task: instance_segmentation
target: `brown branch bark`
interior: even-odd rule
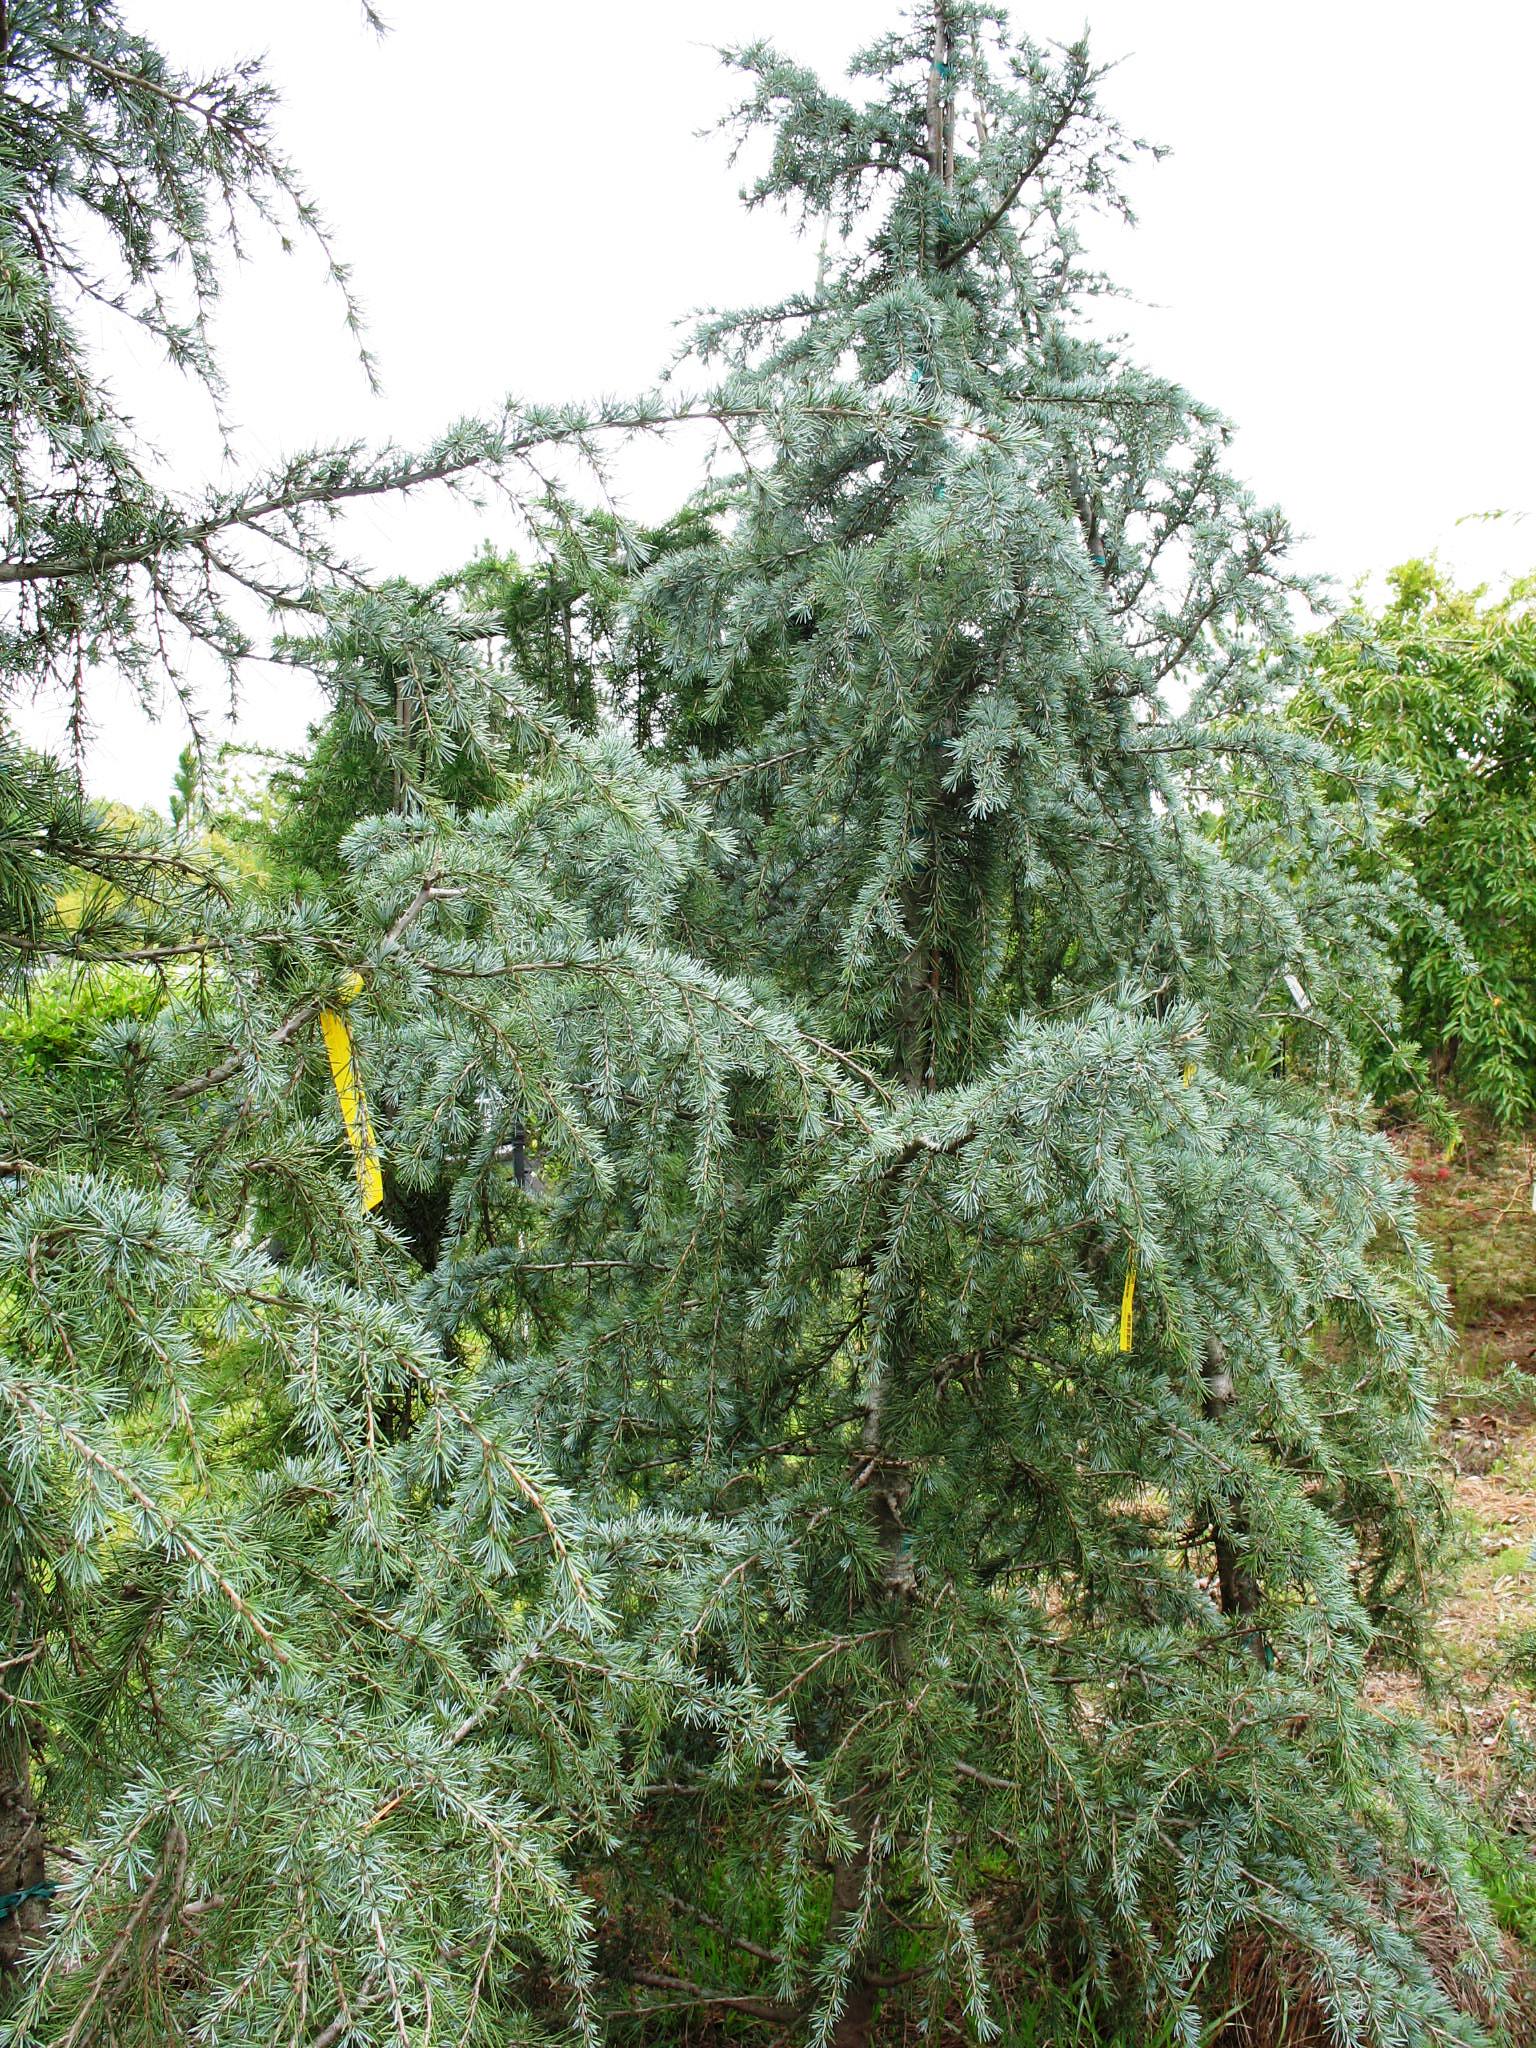
[[[679,1992],[693,2001],[741,2012],[749,2016],[781,2024],[799,2017],[799,2007],[744,1994],[733,1994],[711,1991],[691,1980],[653,1971],[635,1970],[629,1973],[632,1981],[648,1988]]]
[[[0,1892],[20,1891],[45,1881],[44,1845],[31,1780],[31,1749],[24,1727],[15,1722],[0,1744]],[[0,1921],[0,1981],[18,1967],[25,1944],[40,1923],[42,1908],[40,1901],[28,1901]]]
[[[223,1084],[240,1070],[246,1055],[236,1051],[205,1071],[168,1090],[167,1101],[178,1102],[188,1100]],[[268,1044],[281,1047],[317,1016],[324,1005],[324,998],[312,997],[291,1011],[271,1033]],[[387,941],[398,939],[439,894],[433,880],[429,879],[391,925],[385,935]]]
[[[1240,1508],[1234,1507],[1223,1514],[1211,1511],[1211,1530],[1216,1559],[1219,1601],[1222,1613],[1240,1619],[1252,1618],[1260,1606],[1263,1589],[1239,1546],[1246,1532]],[[1224,1345],[1214,1335],[1207,1340],[1203,1378],[1205,1389],[1206,1418],[1220,1423],[1236,1395]],[[1262,1664],[1268,1665],[1269,1649],[1261,1628],[1253,1627],[1245,1632],[1244,1643]]]
[[[1028,182],[1042,168],[1076,112],[1077,103],[1074,99],[1063,107],[1048,134],[1031,154],[1002,199],[975,230],[955,249],[946,253],[937,266],[941,272],[954,268],[979,246],[1007,216]]]

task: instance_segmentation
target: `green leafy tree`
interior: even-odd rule
[[[1390,573],[1390,601],[1378,612],[1361,603],[1315,644],[1313,677],[1293,707],[1297,723],[1375,767],[1382,778],[1382,863],[1408,879],[1416,895],[1400,919],[1400,1010],[1410,1046],[1402,1052],[1369,1025],[1358,1034],[1378,1088],[1388,1092],[1420,1079],[1412,1053],[1420,1051],[1457,1094],[1509,1124],[1527,1119],[1536,1105],[1536,809],[1536,585],[1526,579],[1491,600],[1483,590],[1459,591],[1434,564],[1416,560]]]

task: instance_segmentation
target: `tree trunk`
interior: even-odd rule
[[[1216,1562],[1220,1608],[1224,1614],[1241,1618],[1256,1614],[1261,1600],[1261,1585],[1239,1548],[1247,1527],[1239,1508],[1233,1506],[1223,1518],[1213,1511],[1210,1518]],[[1214,1336],[1207,1341],[1204,1372],[1206,1418],[1220,1421],[1235,1396],[1224,1345]],[[1251,1628],[1244,1639],[1256,1657],[1267,1666],[1270,1653],[1261,1629]]]
[[[862,1971],[854,1970],[846,1999],[831,2039],[831,2048],[866,2048],[875,2010],[876,1990]],[[833,1883],[831,1931],[846,1926],[859,1913],[868,1863],[868,1839],[865,1833],[860,1851],[846,1863],[837,1866]]]
[[[46,1881],[42,1831],[31,1783],[31,1747],[24,1730],[14,1727],[0,1738],[0,1895],[23,1891]],[[26,1942],[42,1923],[43,1901],[29,1899],[0,1920],[0,1975],[15,1970]]]
[[[905,1335],[893,1316],[884,1333],[886,1339],[865,1391],[865,1415],[853,1484],[865,1491],[882,1559],[881,1588],[890,1622],[890,1682],[900,1692],[907,1691],[911,1665],[908,1624],[918,1588],[904,1512],[912,1489],[908,1465],[888,1452],[884,1411],[893,1369],[905,1352]],[[918,944],[909,958],[906,990],[897,1027],[902,1084],[915,1093],[929,1092],[937,1085],[936,1010],[942,994],[941,962],[931,946]],[[835,1868],[829,1938],[836,1941],[862,1909],[879,1789],[867,1783],[854,1800],[854,1829],[860,1846],[854,1857]],[[877,1985],[856,1964],[830,2048],[867,2048],[878,1995]]]
[[[883,1411],[888,1365],[883,1359],[872,1375],[866,1395],[865,1417],[854,1484],[866,1490],[883,1560],[881,1589],[892,1609],[891,1650],[891,1684],[906,1688],[910,1665],[904,1620],[916,1593],[916,1581],[903,1514],[911,1486],[904,1467],[886,1458],[883,1435]],[[853,1857],[835,1867],[828,1937],[836,1942],[862,1912],[879,1788],[867,1783],[854,1800],[853,1818],[858,1847]],[[877,1987],[856,1962],[830,2048],[867,2048],[877,2000]]]

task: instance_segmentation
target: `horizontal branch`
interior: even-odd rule
[[[246,1055],[236,1051],[206,1070],[168,1090],[167,1101],[178,1102],[188,1100],[223,1084],[239,1071]],[[317,996],[308,999],[288,1014],[270,1035],[268,1043],[275,1047],[286,1043],[317,1016],[325,1001]],[[417,894],[390,926],[385,936],[386,943],[398,939],[438,896],[434,878],[423,883]]]
[[[45,582],[101,573],[119,567],[141,565],[167,553],[200,546],[222,532],[256,525],[262,518],[316,504],[328,505],[408,490],[486,466],[484,455],[468,455],[358,478],[347,484],[323,479],[245,503],[238,502],[210,516],[130,543],[72,553],[0,562],[0,584]]]
[[[748,2016],[782,2024],[796,2019],[802,2009],[798,2006],[747,1995],[711,1991],[689,1980],[651,1971],[635,1970],[630,1972],[631,1981],[644,1987],[681,1993],[691,2002],[739,2011]]]
[[[185,549],[202,549],[218,534],[242,530],[262,533],[261,520],[313,506],[331,507],[389,495],[504,467],[538,448],[559,446],[610,433],[637,433],[693,423],[763,419],[771,409],[766,406],[700,403],[629,411],[563,421],[531,419],[524,429],[503,438],[495,428],[479,445],[462,445],[418,462],[380,460],[373,469],[347,478],[323,474],[247,499],[237,498],[202,517],[168,524],[164,530],[112,545],[0,560],[0,585],[33,584],[99,574],[118,568],[140,566]],[[998,442],[1002,437],[976,422],[956,421],[937,413],[894,410],[887,415],[911,425],[950,429],[983,441]],[[872,421],[884,416],[880,407],[825,403],[800,406],[806,417]],[[332,462],[357,458],[357,450],[336,450]]]

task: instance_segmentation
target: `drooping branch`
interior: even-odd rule
[[[245,1056],[237,1051],[199,1074],[167,1091],[167,1099],[172,1102],[186,1101],[221,1085],[238,1073]],[[396,941],[441,893],[435,886],[435,878],[428,878],[385,933],[385,943]],[[323,1005],[323,997],[315,996],[298,1005],[272,1031],[268,1042],[275,1048],[285,1044],[317,1016]]]

